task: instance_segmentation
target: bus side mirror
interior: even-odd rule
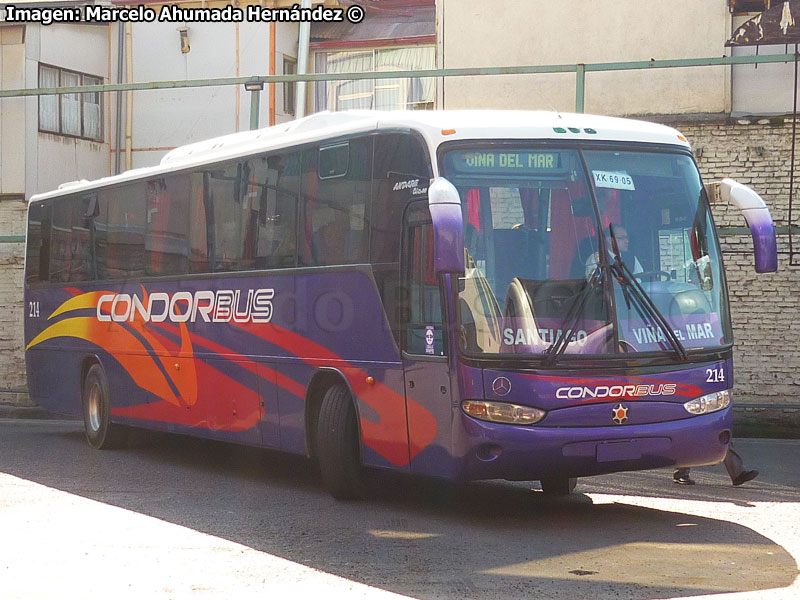
[[[456,188],[446,178],[440,177],[434,180],[428,190],[428,202],[432,221],[434,236],[434,268],[436,273],[463,273],[465,269],[464,246],[464,230],[460,196]]]
[[[757,273],[777,272],[777,244],[775,227],[768,208],[762,198],[751,188],[731,179],[724,179],[720,182],[716,182],[705,185],[710,204],[731,203],[741,211],[750,230],[753,241],[755,261],[755,269]]]

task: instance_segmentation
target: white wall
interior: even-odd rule
[[[134,24],[132,28],[133,81],[221,78],[269,74],[269,24],[245,22],[237,24],[187,22],[190,52],[182,54],[176,23],[150,23]],[[158,163],[168,148],[249,129],[251,94],[241,86],[220,86],[183,89],[134,92],[132,133],[133,167],[149,166]],[[296,54],[297,24],[277,24],[276,73],[281,74],[283,52]],[[269,122],[269,91],[266,85],[260,96],[259,125],[264,128]],[[278,122],[289,119],[282,112],[282,86],[278,85],[276,96],[276,117]]]
[[[132,26],[132,81],[161,81],[236,76],[236,44],[234,24],[187,23],[190,51],[183,55],[176,23],[138,23]],[[236,91],[229,86],[225,87],[141,91],[133,93],[133,147],[137,149],[154,148],[168,148],[236,131]],[[133,167],[149,166],[156,163],[167,151],[133,152]]]
[[[25,118],[25,100],[20,98],[7,98],[0,100],[0,194],[24,194]],[[0,88],[5,89],[25,88],[25,73],[24,66],[25,48],[24,44],[9,44],[6,39],[0,39]]]
[[[36,151],[26,157],[27,182],[26,187],[26,196],[54,189],[61,183],[78,179],[95,179],[109,174],[109,134],[105,120],[107,113],[107,103],[102,108],[104,143],[38,132],[38,104],[32,101],[28,108],[28,134],[36,136]],[[107,82],[109,77],[109,27],[63,24],[58,26],[38,27],[38,46],[34,37],[30,40],[26,64],[29,82],[28,87],[38,87],[38,64],[42,63],[101,77]]]
[[[732,111],[734,115],[754,115],[788,114],[793,110],[794,63],[776,64],[747,65],[735,65],[732,70]],[[785,45],[778,46],[763,46],[758,48],[759,55],[782,54],[788,52]],[[731,48],[733,56],[751,56],[755,54],[755,47]],[[734,30],[757,14],[753,13],[745,16],[735,16],[733,23]],[[793,53],[794,47],[789,45],[788,53]]]
[[[38,132],[38,98],[23,98],[3,99],[0,103],[0,194],[24,194],[26,198],[38,193],[56,188],[60,183],[81,178],[97,178],[108,174],[109,144],[42,133]],[[97,76],[108,78],[108,29],[104,26],[72,25],[56,25],[45,27],[34,24],[26,24],[25,44],[0,45],[0,86],[6,89],[38,87],[38,71],[40,62]],[[107,129],[104,138],[108,140]],[[107,114],[104,106],[103,117]]]
[[[500,0],[493,2],[474,0],[438,0],[437,5],[440,49],[439,64],[445,68],[589,63],[722,56],[730,31],[730,17],[726,0],[574,0],[552,2],[525,0]],[[727,67],[710,67],[643,71],[586,74],[585,112],[616,114],[723,112],[729,109],[729,76]],[[444,108],[507,108],[575,110],[575,77],[572,73],[523,76],[490,76],[445,79],[443,104]]]

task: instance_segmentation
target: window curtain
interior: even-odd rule
[[[59,132],[59,95],[43,95],[39,97],[39,126],[40,130],[46,131]],[[45,88],[53,87],[58,87],[58,70],[46,67],[40,67],[39,76],[39,86]]]
[[[347,81],[328,81],[327,109],[332,110],[365,109],[373,108],[373,98],[374,80],[351,80]],[[345,52],[329,53],[327,57],[327,73],[347,73],[352,72],[359,73],[370,72],[374,70],[374,56],[372,50],[365,52]]]
[[[397,91],[397,95],[387,94],[381,98],[376,88],[376,108],[389,110],[400,109],[432,108],[435,98],[435,78],[417,78],[377,80],[376,87],[381,86],[394,86]],[[435,69],[435,49],[431,47],[409,47],[405,48],[380,49],[376,51],[376,71],[416,70]]]
[[[101,122],[100,93],[87,93],[83,95],[83,115],[84,137],[101,140]],[[101,80],[97,78],[84,76],[84,85],[98,85],[103,84]]]
[[[72,94],[61,94],[62,133],[69,135],[81,136],[81,117],[80,94],[74,93]],[[62,79],[61,83],[62,87],[80,86],[81,79],[79,74],[71,73],[62,71]]]
[[[317,82],[315,86],[315,107],[316,111],[327,110],[365,109],[373,108],[385,110],[427,108],[432,107],[435,100],[435,78],[421,78],[405,79],[394,79],[362,80]],[[315,73],[337,73],[428,69],[435,69],[435,47],[408,47],[345,52],[319,52],[315,54]]]

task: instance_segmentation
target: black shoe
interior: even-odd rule
[[[759,472],[755,470],[747,471],[742,473],[736,477],[731,481],[734,486],[739,486],[743,484],[756,478],[759,474]]]
[[[684,485],[695,485],[696,482],[688,475],[684,475],[673,477],[673,481],[677,484]]]

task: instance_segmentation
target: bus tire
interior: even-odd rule
[[[340,382],[327,389],[322,401],[317,427],[317,440],[316,448],[322,480],[327,490],[337,499],[344,500],[360,498],[363,493],[362,468],[360,456],[360,442],[355,410],[352,398],[347,388]]]
[[[577,478],[557,477],[552,477],[550,478],[545,478],[540,480],[542,491],[545,495],[552,496],[567,496],[574,490],[577,484]]]
[[[124,440],[124,432],[122,426],[112,424],[111,420],[108,382],[103,369],[100,365],[95,363],[89,369],[84,380],[82,392],[82,408],[86,438],[90,446],[96,449],[107,449],[120,446]]]

